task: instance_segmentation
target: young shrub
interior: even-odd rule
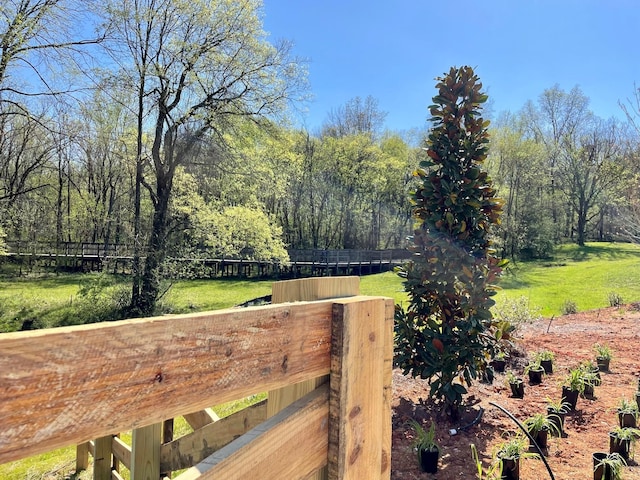
[[[609,305],[612,307],[618,307],[622,305],[623,301],[622,296],[615,292],[610,292],[608,295]]]
[[[565,300],[562,306],[561,307],[561,311],[563,315],[573,314],[577,313],[578,309],[577,310],[577,305],[574,301],[570,300]]]
[[[412,258],[400,272],[409,295],[408,309],[396,308],[396,363],[404,372],[430,380],[430,397],[443,402],[447,413],[456,417],[467,386],[477,377],[494,350],[495,338],[490,334],[493,322],[491,308],[494,304],[495,285],[504,263],[497,258],[489,238],[492,227],[498,224],[502,201],[498,199],[489,177],[482,167],[488,151],[488,122],[481,118],[481,105],[488,99],[481,91],[482,86],[470,66],[451,69],[437,84],[438,92],[430,109],[433,128],[428,138],[426,152],[428,158],[422,161],[414,174],[417,178],[417,188],[411,195],[416,226],[413,237]]]

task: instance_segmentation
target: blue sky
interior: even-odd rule
[[[387,127],[399,131],[426,126],[427,108],[435,94],[435,79],[454,66],[469,65],[474,67],[490,97],[494,114],[507,110],[515,113],[529,100],[536,100],[545,89],[557,84],[567,92],[577,85],[590,100],[591,110],[599,117],[624,116],[617,103],[633,96],[635,82],[640,88],[640,0],[286,0],[264,0],[264,27],[274,39],[288,39],[294,42],[294,53],[309,60],[309,78],[313,99],[308,105],[308,113],[301,123],[313,132],[321,126],[329,111],[343,105],[351,98],[371,95],[378,100],[380,109],[387,112]]]

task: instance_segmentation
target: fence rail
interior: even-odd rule
[[[78,443],[78,462],[81,469],[88,453],[94,454],[94,479],[106,470],[111,478],[119,478],[117,463],[130,468],[132,480],[158,478],[158,472],[186,467],[189,456],[195,464],[177,478],[183,479],[304,478],[328,464],[329,479],[389,479],[390,473],[391,429],[390,393],[393,344],[393,301],[382,297],[355,297],[134,320],[0,335],[0,384],[4,393],[0,400],[0,423],[4,427],[0,442],[0,464]],[[329,374],[329,383],[319,387],[264,422],[263,405],[215,427],[205,422],[191,437],[161,445],[162,421],[264,391],[279,389]],[[238,432],[220,441],[221,449],[212,452],[202,447],[203,439],[220,438],[241,423],[248,432],[232,441]],[[129,447],[114,436],[133,429],[133,445]]]

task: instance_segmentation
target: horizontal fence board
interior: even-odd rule
[[[332,300],[318,302],[289,304],[135,320],[25,332],[0,334],[0,422],[4,431],[0,438],[0,464],[69,445],[144,426],[217,404],[327,374],[330,366],[330,352]]]
[[[122,463],[122,465],[128,469],[131,469],[131,458],[132,454],[131,447],[118,437],[114,435],[112,443],[112,453],[116,460]]]
[[[191,467],[200,462],[241,435],[263,422],[267,416],[267,410],[266,399],[256,404],[243,409],[214,423],[207,424],[195,431],[161,446],[160,459],[160,465],[161,471],[170,471],[179,470]]]
[[[260,425],[189,470],[178,476],[175,480],[214,480],[263,479],[268,480],[285,479],[289,480],[304,479],[327,463],[329,391],[327,383],[292,404]]]

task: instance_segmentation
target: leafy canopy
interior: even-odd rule
[[[433,127],[426,143],[426,155],[415,172],[417,187],[411,195],[416,226],[412,246],[413,258],[401,271],[409,297],[408,311],[396,308],[396,363],[407,373],[431,380],[430,395],[444,401],[449,413],[454,415],[466,391],[465,384],[470,384],[486,363],[486,355],[492,351],[495,339],[491,334],[494,285],[503,265],[491,247],[490,229],[499,223],[502,202],[496,196],[489,177],[482,167],[488,151],[488,122],[481,117],[481,106],[488,98],[481,91],[482,85],[470,67],[451,69],[436,85],[438,92],[429,108]]]

